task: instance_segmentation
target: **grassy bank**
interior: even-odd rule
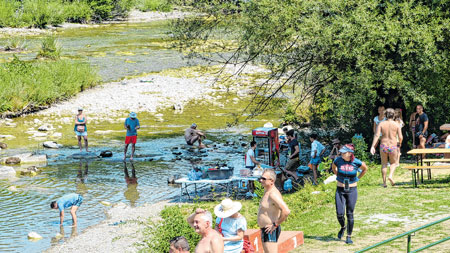
[[[31,61],[22,61],[16,57],[11,62],[5,63],[0,65],[0,114],[18,114],[31,111],[43,106],[46,106],[56,101],[70,97],[85,89],[93,86],[98,83],[99,78],[95,72],[88,63],[68,60],[44,61],[39,60]]]
[[[0,0],[0,27],[31,27],[44,28],[48,25],[58,25],[64,22],[86,23],[91,21],[100,22],[104,20],[126,17],[129,11],[134,7],[142,11],[171,11],[173,7],[169,0],[76,0],[72,1],[56,0]]]
[[[316,186],[307,185],[304,189],[292,194],[284,194],[283,196],[291,211],[289,218],[282,226],[282,230],[300,230],[304,232],[306,243],[294,252],[352,252],[371,245],[435,220],[448,216],[450,180],[448,174],[437,175],[433,174],[433,181],[413,189],[411,183],[411,177],[410,172],[399,168],[396,174],[397,186],[385,188],[381,186],[380,166],[376,164],[370,164],[368,173],[360,182],[358,188],[358,200],[355,210],[355,225],[353,233],[354,245],[347,245],[342,241],[335,239],[340,226],[336,219],[334,203],[335,183]],[[186,236],[192,246],[197,244],[199,238],[187,224],[184,219],[198,207],[206,208],[211,211],[219,202],[221,198],[217,197],[217,201],[185,204],[180,207],[168,207],[162,213],[162,222],[155,224],[150,222],[146,232],[150,239],[144,243],[144,252],[165,252],[168,247],[170,238],[180,235]],[[442,238],[450,232],[450,227],[445,223],[416,233],[412,241],[412,248],[415,249]],[[258,200],[243,200],[241,213],[246,217],[249,228],[257,228],[256,220],[258,205]],[[387,245],[374,252],[386,252],[387,250],[406,251],[406,237]],[[445,252],[445,243],[432,248],[435,252]]]

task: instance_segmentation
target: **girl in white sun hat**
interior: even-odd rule
[[[220,204],[215,207],[214,212],[217,217],[216,220],[216,225],[215,229],[222,234],[224,242],[224,252],[233,253],[239,253],[242,251],[244,242],[243,240],[244,234],[247,228],[247,223],[245,217],[239,213],[242,206],[240,202],[234,201],[226,197]]]

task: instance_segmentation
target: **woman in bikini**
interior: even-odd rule
[[[398,108],[396,108],[395,111],[395,115],[394,120],[400,127],[400,131],[402,131],[401,129],[405,126],[404,122],[402,118],[402,109]],[[398,154],[398,163],[400,160],[401,152],[399,149]],[[397,142],[398,140],[397,146],[401,146],[399,142],[398,135],[397,138]]]
[[[383,186],[387,187],[386,183],[387,165],[389,160],[390,166],[390,173],[388,179],[393,186],[395,183],[393,179],[393,175],[398,164],[398,159],[401,145],[403,138],[400,127],[398,123],[394,121],[395,112],[392,108],[388,108],[385,113],[387,120],[379,124],[376,131],[371,148],[371,154],[374,155],[375,153],[375,146],[380,135],[381,135],[380,148],[380,152],[382,167]]]
[[[89,153],[88,148],[87,129],[86,124],[86,118],[84,114],[83,113],[83,109],[81,108],[78,109],[78,113],[75,117],[75,125],[74,130],[78,140],[78,144],[79,146],[80,152],[82,151],[82,147],[81,138],[83,137],[85,144],[85,148],[87,153],[88,151]]]

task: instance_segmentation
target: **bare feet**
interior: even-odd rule
[[[393,187],[394,185],[395,187],[395,183],[392,178],[389,177],[388,179]]]
[[[199,145],[199,148],[203,148],[207,147],[203,144]]]

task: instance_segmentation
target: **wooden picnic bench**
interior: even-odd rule
[[[450,169],[450,164],[446,165],[433,165],[430,163],[441,162],[450,162],[450,159],[443,158],[443,159],[436,158],[430,159],[424,159],[422,155],[429,154],[450,154],[450,149],[440,148],[434,149],[414,149],[407,152],[409,154],[416,156],[416,165],[410,165],[402,167],[408,169],[412,171],[412,175],[414,187],[416,187],[419,181],[419,171],[420,173],[420,182],[423,183],[423,169],[427,170],[428,178],[430,181],[431,177],[431,170],[440,169]]]

